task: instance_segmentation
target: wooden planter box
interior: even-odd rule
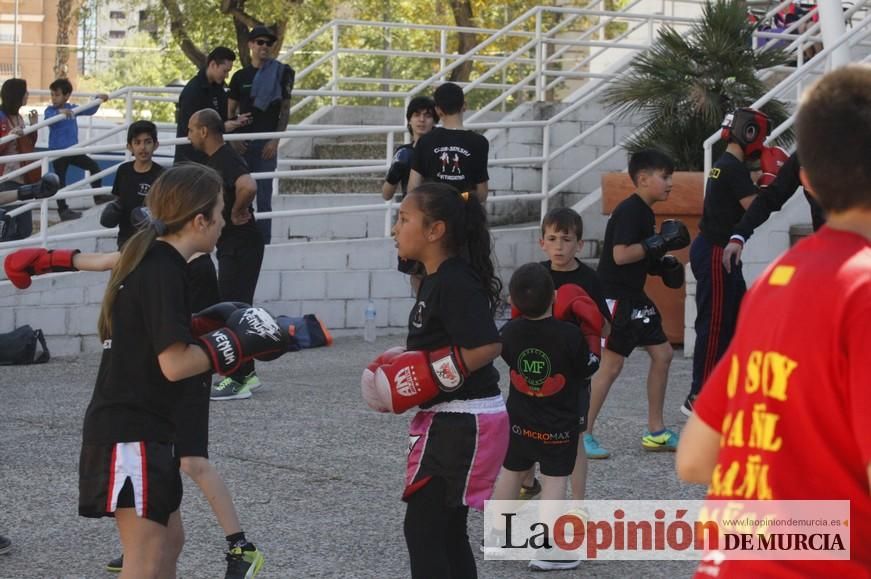
[[[666,219],[679,219],[687,226],[693,239],[698,233],[698,224],[702,215],[704,186],[705,181],[703,172],[675,172],[673,176],[673,186],[668,200],[654,204],[652,208],[656,216],[657,230],[661,222]],[[684,335],[685,287],[676,290],[667,288],[659,277],[648,276],[645,291],[662,313],[664,330],[670,342],[676,345],[682,344]],[[627,173],[605,173],[602,177],[602,213],[609,216],[618,204],[636,191]],[[684,264],[689,263],[689,247],[672,253]]]

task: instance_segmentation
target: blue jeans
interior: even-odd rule
[[[263,140],[249,142],[244,157],[250,173],[263,172],[273,172],[277,166],[277,156],[271,159],[262,159],[263,146],[269,141]],[[267,212],[272,210],[272,179],[257,179],[256,212]],[[272,224],[271,219],[257,219],[256,224],[263,237],[264,244],[268,245],[271,241]]]

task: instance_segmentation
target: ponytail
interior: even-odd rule
[[[428,222],[443,221],[446,227],[444,239],[445,247],[450,254],[458,256],[467,261],[480,278],[490,303],[491,313],[495,313],[501,301],[502,284],[501,279],[497,276],[492,258],[492,240],[487,223],[487,217],[483,206],[475,194],[467,192],[460,193],[452,186],[440,183],[425,183],[414,190],[412,194],[420,197],[420,207]]]
[[[104,296],[98,322],[98,331],[101,342],[111,338],[111,314],[115,299],[122,283],[126,278],[140,263],[150,247],[157,237],[157,230],[153,227],[149,226],[140,230],[125,243],[117,263],[113,269]]]
[[[203,165],[192,163],[182,163],[162,173],[153,183],[146,200],[150,220],[125,243],[118,261],[111,274],[104,296],[98,322],[98,332],[102,342],[111,338],[112,311],[119,289],[129,274],[137,268],[158,236],[178,234],[196,215],[203,214],[210,223],[212,214],[222,192],[222,181],[217,172]]]

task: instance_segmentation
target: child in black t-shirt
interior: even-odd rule
[[[420,410],[411,422],[404,499],[408,503],[404,527],[413,578],[476,577],[475,561],[467,537],[468,507],[483,510],[485,500],[489,499],[508,444],[508,417],[498,384],[499,376],[492,362],[501,352],[500,339],[492,316],[502,287],[491,260],[491,240],[484,211],[476,197],[440,183],[425,183],[404,197],[393,232],[400,257],[421,261],[426,271],[409,317],[408,350],[392,349],[377,357],[364,372],[362,384],[363,396],[373,410],[398,413],[419,405]]]
[[[435,128],[420,139],[414,149],[414,156],[407,190],[412,191],[424,181],[436,181],[451,185],[460,191],[468,191],[476,194],[480,202],[484,203],[487,197],[489,176],[487,168],[489,144],[486,138],[472,131],[463,129],[463,113],[465,109],[464,95],[462,89],[454,83],[444,83],[437,88],[434,94],[436,112],[441,121],[441,126]]]
[[[440,119],[435,109],[435,103],[432,98],[424,96],[413,97],[406,109],[407,130],[411,136],[411,142],[396,147],[391,165],[382,185],[382,195],[385,200],[392,200],[400,183],[404,194],[408,192],[408,185],[413,157],[414,147],[421,137],[429,133]]]
[[[583,222],[581,216],[570,208],[556,208],[549,211],[542,220],[540,246],[549,259],[540,263],[548,269],[556,289],[567,284],[573,284],[582,288],[592,299],[598,307],[604,319],[603,338],[609,335],[611,317],[605,299],[601,283],[595,270],[582,263],[576,256],[583,246]],[[586,460],[581,460],[580,455],[571,479],[572,498],[580,501],[585,495],[586,477]],[[537,486],[531,472],[521,488],[520,498],[528,498],[533,497]],[[589,406],[588,399],[584,419]],[[579,453],[585,448],[579,445]],[[584,434],[585,441],[588,435]]]
[[[153,155],[158,146],[157,131],[156,125],[149,121],[135,121],[129,126],[127,134],[127,149],[133,154],[134,160],[120,164],[116,172],[111,194],[117,198],[105,207],[101,216],[101,224],[106,227],[119,227],[117,241],[119,250],[137,230],[131,219],[131,213],[137,208],[143,206],[152,184],[163,171],[163,167],[153,161]]]
[[[407,127],[412,139],[410,143],[401,145],[395,149],[393,161],[382,185],[382,195],[386,202],[393,198],[400,183],[403,193],[407,193],[409,177],[414,151],[414,147],[421,137],[431,131],[439,118],[435,110],[435,104],[432,98],[423,96],[412,98],[406,110]],[[412,287],[416,291],[422,276],[422,268],[419,263],[415,261],[398,258],[398,270],[412,276]]]
[[[674,166],[670,158],[657,150],[643,150],[632,154],[629,163],[629,175],[638,190],[615,208],[607,224],[602,253],[597,271],[602,282],[612,318],[612,330],[606,341],[599,370],[593,378],[588,433],[585,442],[587,457],[606,458],[611,454],[600,446],[593,434],[595,421],[611,386],[622,370],[625,359],[638,346],[645,348],[651,359],[647,382],[648,408],[648,431],[642,436],[642,448],[652,451],[675,451],[679,436],[664,426],[663,409],[669,368],[673,353],[663,330],[660,313],[644,291],[644,285],[649,271],[662,275],[667,266],[669,275],[682,275],[683,269],[673,256],[665,255],[666,251],[680,249],[689,245],[689,232],[680,221],[668,220],[663,223],[659,234],[655,234],[655,217],[651,205],[668,198]]]
[[[576,471],[586,472],[586,456],[578,451],[578,436],[585,430],[590,392],[587,362],[589,350],[578,326],[552,317],[555,288],[547,269],[537,262],[519,267],[512,276],[509,286],[512,305],[520,312],[520,316],[508,322],[501,330],[503,346],[502,357],[510,368],[510,389],[507,405],[511,428],[508,450],[493,493],[492,500],[511,500],[517,496],[526,473],[538,461],[542,477],[542,500],[564,500],[569,477]],[[530,567],[545,569],[570,569],[576,567],[580,561],[555,562],[534,560]],[[583,500],[583,490],[578,495],[573,488],[573,498]]]
[[[79,474],[79,515],[89,517],[115,516],[124,551],[124,567],[152,576],[175,577],[175,565],[182,548],[183,532],[178,510],[182,494],[176,443],[176,414],[181,400],[178,381],[209,372],[230,373],[243,361],[259,355],[273,359],[288,349],[291,339],[289,331],[261,309],[219,306],[201,313],[192,322],[186,262],[195,252],[211,252],[223,227],[221,181],[217,174],[201,165],[185,164],[169,170],[156,180],[148,199],[151,221],[125,244],[110,277],[99,320],[99,332],[104,348],[94,392],[85,416]]]
[[[733,229],[739,222],[756,197],[758,190],[746,162],[759,159],[764,149],[764,142],[770,132],[770,118],[759,111],[745,108],[738,109],[726,117],[721,136],[728,141],[726,150],[713,166],[707,179],[702,218],[699,224],[699,232],[690,249],[690,262],[696,282],[695,300],[697,313],[694,325],[696,334],[693,356],[693,374],[690,392],[681,408],[681,412],[688,416],[692,413],[692,405],[703,384],[726,349],[734,333],[740,303],[746,290],[741,263],[736,261],[727,271],[722,263],[724,249],[728,243]]]

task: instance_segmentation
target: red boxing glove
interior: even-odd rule
[[[388,411],[400,414],[413,407],[424,403],[432,399],[442,391],[451,392],[462,386],[464,380],[469,374],[458,347],[445,347],[431,352],[409,351],[396,356],[390,363],[379,366],[375,372],[375,387],[378,399],[384,401]]]
[[[47,250],[43,248],[24,248],[11,253],[5,258],[4,267],[8,279],[19,289],[27,289],[31,284],[31,276],[55,272],[79,271],[73,265],[73,257],[81,250]]]
[[[601,338],[604,319],[596,304],[583,288],[575,284],[566,284],[558,288],[553,310],[554,317],[560,320],[567,321],[578,324],[585,337],[590,353],[599,358],[601,357]]]
[[[769,186],[775,179],[777,175],[789,157],[789,153],[780,147],[763,147],[760,158],[760,169],[762,173],[757,180],[757,186],[761,188]]]
[[[389,349],[371,361],[363,371],[361,378],[361,391],[364,400],[371,409],[380,412],[389,412],[391,408],[391,402],[389,397],[383,398],[383,391],[376,388],[375,377],[375,373],[380,366],[392,363],[394,359],[406,351],[405,347],[397,346]]]

